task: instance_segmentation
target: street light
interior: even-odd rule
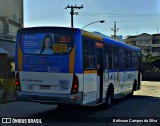
[[[100,23],[104,23],[106,21],[102,20],[99,20],[101,21],[96,21],[88,24],[83,27],[82,29],[83,29],[88,26],[92,24],[100,22]]]

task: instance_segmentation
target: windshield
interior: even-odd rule
[[[23,34],[21,38],[22,38],[21,42],[21,46],[24,53],[27,54],[32,54],[49,55],[60,55],[69,54],[71,51],[74,45],[74,34],[67,32],[68,33],[58,32],[60,33],[54,32],[56,33],[41,33],[27,34]]]

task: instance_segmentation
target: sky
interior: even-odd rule
[[[113,35],[113,31],[110,29],[114,27],[114,21],[118,29],[117,35],[121,35],[124,37],[130,35],[136,35],[144,33],[153,34],[160,33],[160,0],[24,0],[24,27],[48,26],[54,26],[71,27],[71,22],[70,9],[65,9],[68,5],[79,6],[83,5],[83,9],[77,9],[73,12],[78,12],[78,15],[74,15],[74,28],[82,28],[86,25],[90,23],[102,20],[106,21],[103,23],[95,23],[86,27],[85,26],[85,30],[92,32],[97,31],[109,36]]]

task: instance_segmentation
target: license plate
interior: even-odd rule
[[[68,90],[69,86],[69,82],[70,84],[69,80],[60,80],[59,83],[60,86],[60,90]]]
[[[51,86],[49,85],[40,85],[40,89],[43,90],[51,90]]]
[[[60,88],[60,90],[68,90],[68,85],[61,85]]]

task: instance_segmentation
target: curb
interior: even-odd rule
[[[9,99],[5,100],[0,100],[0,104],[6,104],[11,102],[15,102],[17,100],[15,99]]]

